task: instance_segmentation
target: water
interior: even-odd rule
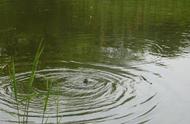
[[[18,122],[18,114],[23,119],[26,115],[26,111],[28,111],[28,123],[32,123],[36,124],[40,123],[43,117],[44,99],[47,93],[47,80],[52,80],[52,87],[48,103],[47,110],[44,116],[48,123],[56,123],[58,118],[61,123],[69,124],[71,123],[82,124],[141,124],[145,123],[156,124],[186,124],[190,122],[189,116],[190,104],[189,94],[190,80],[188,72],[190,69],[190,49],[189,45],[190,41],[190,12],[189,10],[190,2],[186,0],[175,1],[169,0],[157,0],[153,1],[149,0],[111,0],[102,1],[98,0],[51,0],[41,1],[33,0],[29,1],[23,0],[4,0],[0,2],[0,99],[0,122],[9,124]],[[41,57],[39,66],[34,83],[34,89],[35,95],[30,102],[28,110],[26,108],[26,101],[19,105],[19,113],[11,86],[6,65],[10,63],[12,55],[15,59],[16,71],[16,78],[18,82],[18,99],[21,100],[28,94],[27,83],[30,77],[30,73],[35,52],[41,39],[45,40],[45,49]],[[88,83],[83,83],[86,78]]]

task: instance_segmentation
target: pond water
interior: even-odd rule
[[[190,107],[190,79],[189,75],[190,65],[190,1],[186,0],[175,1],[170,0],[83,0],[2,0],[0,3],[0,123],[7,124],[22,122],[26,120],[32,124],[41,124],[42,118],[49,123],[82,124],[142,124],[146,123],[151,124],[186,124],[190,123],[189,113]],[[15,99],[11,84],[7,67],[11,61],[11,57],[14,57],[15,62],[17,86],[20,101],[24,101],[22,96],[28,95],[28,89],[26,84],[29,82],[33,60],[41,38],[45,43],[45,48],[41,57],[36,74],[35,80],[33,84],[35,96],[31,98],[30,103],[22,102],[18,105]],[[51,80],[52,84],[52,88],[50,92],[46,112],[43,114],[44,106],[44,100],[48,94],[47,80]],[[87,79],[86,83],[83,82]]]

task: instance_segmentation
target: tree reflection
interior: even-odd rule
[[[148,51],[154,55],[169,57],[174,57],[182,52],[180,48],[185,48],[188,44],[189,39],[184,37],[182,33],[189,31],[189,18],[190,13],[188,9],[189,2],[185,0],[177,1],[168,0],[156,1],[147,0],[143,1],[137,0],[102,1],[96,0],[61,1],[57,0],[53,1],[48,0],[46,1],[33,1],[29,2],[24,0],[19,1],[14,1],[0,7],[0,16],[1,20],[0,27],[0,40],[1,56],[6,55],[10,56],[14,55],[19,56],[33,56],[37,43],[42,36],[46,42],[46,50],[47,56],[43,59],[47,59],[50,57],[60,59],[87,61],[103,61],[111,57],[111,59],[119,59],[121,60],[129,55],[133,56],[137,53],[143,53]]]

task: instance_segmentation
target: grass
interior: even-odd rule
[[[24,96],[22,100],[18,101],[18,95],[19,97],[18,90],[18,83],[16,78],[15,63],[13,57],[11,60],[11,64],[9,70],[10,77],[11,81],[11,84],[13,92],[17,107],[18,123],[21,124],[27,124],[28,122],[29,114],[29,110],[30,104],[32,100],[36,95],[36,93],[34,91],[34,85],[33,85],[35,78],[37,69],[39,64],[40,58],[41,55],[44,49],[43,39],[41,41],[35,55],[34,60],[32,66],[31,74],[27,85],[29,90],[28,94],[25,96]],[[45,120],[45,116],[47,109],[48,103],[51,91],[52,85],[52,81],[48,80],[47,81],[47,92],[44,100],[43,111],[43,115],[41,124],[42,123],[43,124],[48,122],[48,116],[45,122],[44,118]],[[57,107],[56,108],[57,113],[56,123],[59,124],[61,120],[61,117],[60,120],[58,115],[59,113],[59,97],[57,97],[56,102]],[[22,121],[20,117],[21,115],[19,110],[19,106],[21,103],[24,104],[24,112],[22,116]]]
[[[46,110],[47,110],[48,100],[49,100],[50,92],[52,87],[52,83],[51,80],[49,84],[49,81],[47,81],[47,86],[48,90],[46,96],[44,100],[44,107],[43,111],[42,124],[43,124]],[[47,122],[46,121],[46,123],[47,123]]]
[[[18,88],[18,83],[16,77],[15,64],[13,56],[11,59],[11,63],[9,67],[9,72],[11,83],[13,93],[15,101],[16,101],[17,112],[18,118],[18,123],[21,124],[27,124],[28,122],[29,116],[29,112],[30,104],[34,97],[36,97],[37,94],[34,91],[34,85],[33,85],[35,78],[37,69],[39,64],[40,58],[41,55],[44,49],[43,39],[41,41],[35,55],[34,60],[32,64],[32,68],[29,80],[28,81],[28,85],[27,83],[28,88],[27,89],[29,90],[27,94],[21,97],[23,98],[21,100],[19,95]],[[43,114],[42,121],[41,123],[43,124],[48,122],[48,116],[45,122],[45,116],[47,109],[49,99],[52,87],[52,80],[51,82],[48,78],[47,80],[47,92],[44,100],[43,109]],[[56,103],[56,115],[57,113],[56,123],[59,124],[61,120],[61,118],[59,118],[59,97],[58,95],[55,101]],[[24,105],[24,113],[22,114],[20,114],[20,104],[23,105]],[[22,119],[21,117],[22,115]]]
[[[16,103],[17,110],[18,116],[18,122],[20,123],[19,108],[18,98],[17,100],[18,96],[17,98],[18,95],[17,86],[16,76],[15,69],[14,59],[12,57],[11,59],[12,63],[11,64],[11,69],[9,71],[11,82],[12,88],[14,95],[14,96]]]
[[[27,123],[26,124],[28,123],[28,119],[29,109],[30,101],[37,95],[34,93],[32,94],[31,94],[27,96],[26,95],[24,102],[25,100],[25,108],[23,118],[23,123]]]
[[[39,63],[40,57],[44,49],[44,46],[43,39],[42,39],[36,52],[36,54],[33,62],[32,67],[30,78],[28,83],[29,89],[29,93],[31,93],[26,96],[25,96],[23,100],[19,101],[18,100],[18,83],[16,79],[15,64],[13,56],[11,59],[11,64],[9,70],[9,72],[11,83],[12,88],[13,92],[17,107],[18,118],[18,122],[19,124],[21,123],[19,107],[19,103],[21,103],[25,102],[25,110],[22,121],[23,124],[28,123],[29,106],[32,99],[35,95],[35,93],[33,91],[33,85],[37,69]],[[50,88],[48,88],[48,95],[46,96],[44,108],[44,115],[47,108],[47,105],[50,92]]]
[[[44,39],[42,39],[37,50],[34,60],[32,68],[32,71],[29,83],[30,92],[32,92],[33,88],[33,84],[35,77],[36,72],[39,62],[40,57],[44,49],[43,40]]]
[[[12,60],[10,72],[8,73],[10,73],[10,77],[12,81],[11,80],[11,84],[13,88],[12,87],[14,94],[16,102],[17,100],[18,93],[17,88],[17,83],[16,79],[15,66],[13,58],[12,58],[11,62]]]

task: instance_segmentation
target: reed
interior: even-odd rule
[[[9,72],[10,76],[11,82],[12,87],[15,99],[17,101],[18,92],[17,89],[17,83],[16,79],[15,66],[14,60],[12,57],[11,64],[11,68]]]
[[[43,39],[42,39],[37,50],[34,60],[32,68],[30,80],[29,79],[29,84],[30,92],[34,91],[33,90],[33,84],[35,77],[36,72],[39,62],[40,57],[44,49],[44,46]]]
[[[47,82],[47,86],[48,90],[46,96],[44,100],[44,106],[43,111],[42,124],[43,124],[46,110],[47,110],[47,107],[50,94],[52,86],[52,82],[48,80]],[[47,122],[46,121],[46,123],[47,123]]]
[[[14,60],[15,59],[11,58],[11,65],[9,69],[9,74],[11,81],[12,90],[14,94],[14,99],[15,97],[17,111],[18,117],[18,123],[20,123],[20,118],[19,114],[20,116],[19,107],[18,98],[17,83],[16,78],[15,65]]]
[[[29,93],[31,93],[27,95],[24,99],[19,102],[18,99],[18,84],[16,79],[15,64],[13,56],[11,59],[11,62],[9,70],[9,74],[11,82],[11,84],[13,92],[17,107],[18,119],[19,124],[21,123],[20,116],[19,107],[19,103],[24,102],[25,100],[26,104],[25,102],[26,107],[25,105],[25,110],[23,118],[23,123],[28,123],[28,112],[31,99],[35,96],[33,90],[33,83],[35,78],[36,72],[39,62],[40,57],[44,49],[44,46],[43,39],[42,39],[36,52],[36,54],[33,62],[32,67],[31,73],[28,85],[29,87]]]
[[[25,104],[25,109],[23,119],[23,123],[27,123],[26,124],[28,123],[29,112],[29,108],[31,100],[35,97],[36,97],[36,93],[31,93],[33,94],[30,94],[24,97],[26,98],[24,98]]]

